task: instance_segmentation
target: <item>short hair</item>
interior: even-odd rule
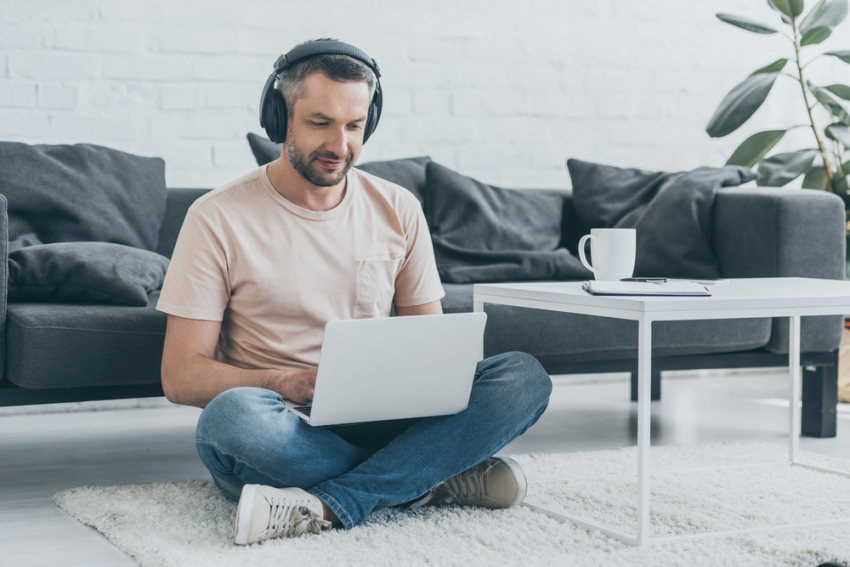
[[[369,87],[370,101],[375,93],[376,79],[373,70],[360,60],[346,55],[325,54],[309,57],[298,62],[278,74],[275,88],[280,92],[286,102],[288,122],[292,120],[292,109],[296,101],[304,95],[306,77],[318,72],[323,74],[330,79],[339,82],[366,82]],[[311,43],[325,41],[339,41],[331,38],[323,38],[299,43],[296,47]]]

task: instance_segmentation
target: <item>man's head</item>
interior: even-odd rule
[[[284,151],[291,165],[306,180],[316,186],[332,186],[341,182],[354,163],[361,149],[370,106],[376,87],[376,76],[364,62],[346,55],[324,54],[309,57],[295,63],[279,74],[276,88],[285,101],[287,113],[287,126]],[[336,41],[324,39],[316,41]]]

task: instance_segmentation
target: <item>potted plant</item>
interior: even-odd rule
[[[804,0],[768,0],[769,7],[778,12],[782,23],[790,28],[790,34],[785,30],[730,14],[716,14],[720,20],[749,32],[768,35],[780,33],[788,39],[794,56],[781,58],[756,70],[727,94],[708,123],[706,130],[711,137],[723,137],[742,126],[764,102],[779,76],[789,77],[799,83],[809,122],[756,133],[746,139],[733,153],[725,164],[752,167],[757,164],[760,177],[756,183],[761,186],[783,186],[804,174],[802,187],[829,191],[843,197],[846,208],[850,210],[850,160],[846,154],[850,145],[850,116],[839,100],[850,100],[850,87],[842,84],[816,85],[804,77],[805,68],[820,56],[835,57],[850,65],[850,50],[825,52],[809,57],[810,47],[825,41],[848,14],[847,0],[819,0],[804,17]],[[767,155],[787,132],[796,128],[812,129],[814,146],[794,151]],[[826,120],[816,124],[813,112],[817,107],[824,108]]]

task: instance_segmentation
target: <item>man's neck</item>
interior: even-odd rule
[[[304,179],[291,165],[287,159],[282,156],[269,164],[267,171],[270,182],[276,191],[289,201],[302,208],[316,212],[328,211],[338,206],[344,198],[347,186],[347,176],[338,184],[334,186],[324,187],[317,186]]]

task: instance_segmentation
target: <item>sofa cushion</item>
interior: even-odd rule
[[[427,191],[425,214],[431,233],[438,268],[442,282],[462,283],[504,281],[580,279],[589,277],[590,273],[568,249],[561,247],[564,197],[537,192],[505,189],[484,184],[433,162],[426,165]]]
[[[420,157],[368,162],[355,166],[361,170],[406,188],[416,196],[424,210],[426,206],[426,165],[431,162],[431,158],[427,156]]]
[[[165,216],[159,234],[159,242],[156,252],[170,259],[188,210],[197,198],[211,191],[210,189],[173,188],[167,190],[167,204]]]
[[[36,233],[42,243],[84,241],[110,242],[152,251],[157,247],[159,230],[166,209],[166,191],[163,159],[142,157],[100,146],[87,144],[67,145],[33,145],[0,141],[0,191],[8,200],[8,238],[12,240],[26,233]]]
[[[154,252],[108,242],[75,242],[31,245],[19,248],[14,245],[31,234],[10,243],[8,274],[8,301],[22,301],[52,303],[103,303],[121,305],[146,306],[148,293],[161,287],[170,260]]]
[[[484,357],[516,350],[549,360],[556,356],[559,362],[622,359],[633,359],[637,357],[638,337],[638,323],[634,321],[491,304],[485,304],[484,310],[488,315],[484,343]],[[653,326],[653,356],[661,357],[743,351],[764,347],[770,339],[771,318],[747,319],[655,322]],[[443,284],[446,296],[441,300],[444,313],[472,312],[473,308],[473,285]]]
[[[667,181],[674,176],[680,177],[681,173],[655,172],[633,168],[623,168],[568,158],[567,164],[573,190],[573,197],[577,213],[583,224],[589,229],[614,227],[625,214],[647,204]]]
[[[590,228],[634,228],[637,232],[637,248],[634,276],[662,276],[684,278],[720,278],[720,266],[711,248],[713,223],[712,214],[715,195],[722,188],[740,185],[756,178],[757,174],[745,167],[729,166],[721,168],[703,167],[687,172],[669,173],[627,169],[570,159],[567,163],[572,181],[576,209],[584,225]]]
[[[275,160],[281,156],[282,149],[282,145],[271,141],[267,137],[258,135],[253,133],[247,133],[247,139],[252,152],[259,166],[262,166]]]
[[[155,309],[160,291],[149,294],[147,306],[143,307],[96,305],[27,303],[8,303],[6,326],[7,348],[6,379],[19,386],[27,388],[49,388],[146,384],[154,384],[160,381],[160,369],[167,315]]]

